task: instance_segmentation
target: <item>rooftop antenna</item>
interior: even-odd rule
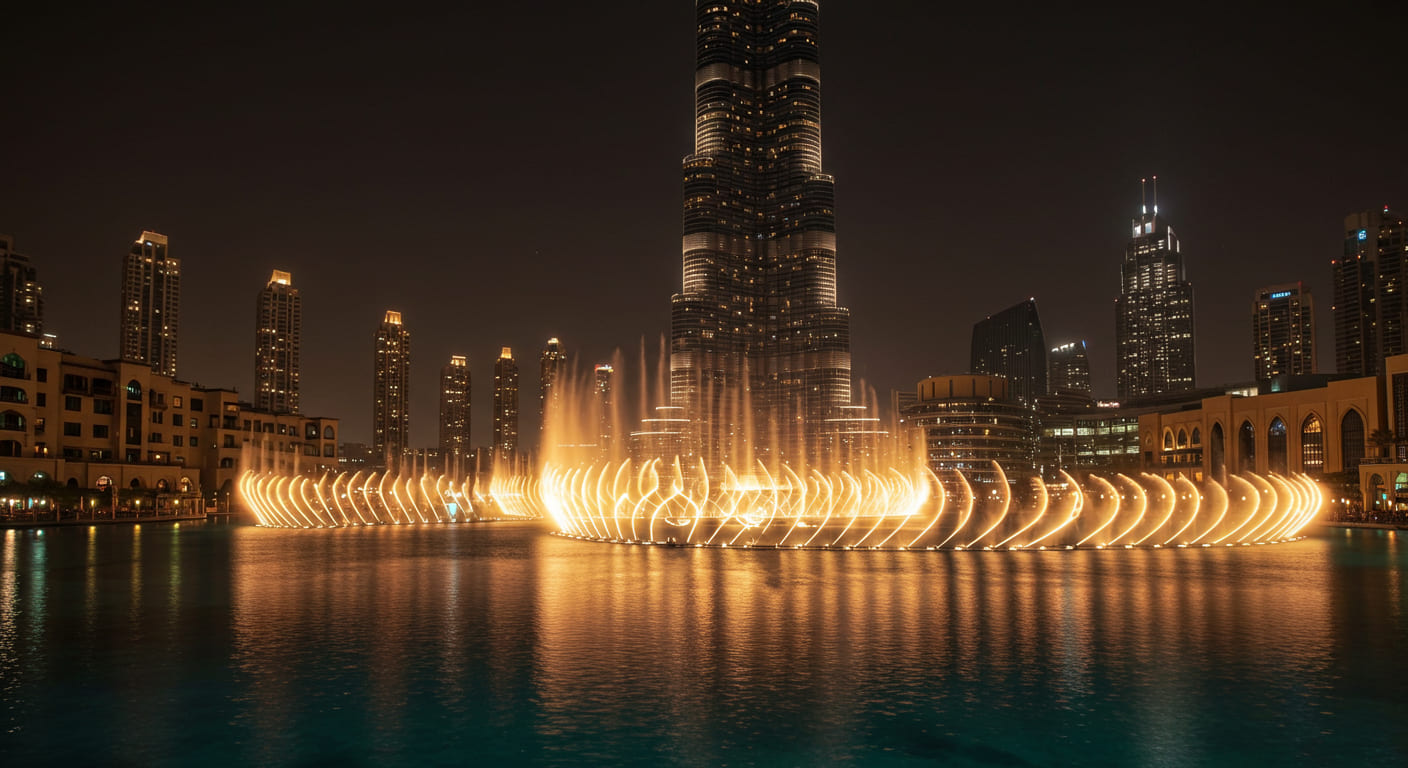
[[[1152,176],[1153,186],[1153,192],[1154,212],[1156,216],[1158,215],[1157,188],[1157,176]]]
[[[1141,178],[1141,215],[1147,215],[1147,178]]]

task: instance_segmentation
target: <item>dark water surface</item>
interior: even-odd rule
[[[1408,763],[1408,538],[1375,531],[1327,531],[1289,545],[1203,550],[982,553],[689,550],[605,545],[560,539],[531,524],[306,531],[184,524],[0,532],[0,755],[6,765],[297,765],[558,764],[1063,766],[1068,765],[1402,765]]]

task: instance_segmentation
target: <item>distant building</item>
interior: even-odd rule
[[[455,355],[440,371],[440,411],[439,456],[444,460],[447,471],[461,471],[470,450],[471,420],[471,377],[466,357]]]
[[[1351,214],[1344,219],[1345,234],[1342,254],[1332,262],[1336,365],[1337,373],[1359,376],[1380,374],[1383,361],[1387,357],[1408,352],[1408,229],[1402,216],[1386,208]]]
[[[44,300],[42,287],[38,280],[36,268],[31,264],[29,257],[13,251],[13,237],[0,234],[0,331],[38,336],[43,334],[43,318]]]
[[[1155,176],[1152,214],[1146,201],[1141,207],[1141,215],[1132,222],[1133,235],[1126,249],[1121,270],[1121,291],[1116,303],[1116,353],[1118,398],[1125,403],[1141,398],[1191,390],[1195,385],[1194,309],[1192,284],[1187,280],[1179,241],[1173,230],[1159,214]]]
[[[974,324],[972,335],[970,373],[998,376],[1008,379],[1011,396],[1024,405],[1033,406],[1037,398],[1047,393],[1047,367],[1046,346],[1034,298],[1029,299]]]
[[[1090,398],[1093,392],[1092,381],[1087,353],[1087,346],[1085,340],[1060,345],[1050,350],[1047,359],[1048,366],[1047,393],[1055,395],[1074,395]]]
[[[610,457],[614,448],[615,429],[614,368],[608,364],[595,365],[593,385],[594,405],[597,416],[597,443],[598,453],[603,457]]]
[[[923,435],[923,450],[930,468],[935,471],[959,470],[972,482],[997,482],[998,476],[991,463],[997,462],[1009,478],[1034,474],[1037,439],[1035,411],[1012,396],[1008,381],[1004,377],[987,375],[931,377],[918,383],[915,398],[903,407],[903,418]]]
[[[366,443],[354,442],[342,443],[338,449],[339,457],[339,468],[344,471],[356,471],[370,468],[375,464],[373,448]]]
[[[1253,304],[1252,322],[1255,375],[1258,380],[1267,380],[1282,375],[1301,375],[1317,373],[1314,350],[1315,325],[1313,300],[1309,288],[1302,283],[1290,283],[1268,287],[1258,291]]]
[[[374,354],[373,448],[376,461],[389,469],[399,468],[409,446],[410,351],[410,334],[403,325],[400,311],[388,311],[376,332]]]
[[[503,460],[511,462],[517,456],[519,433],[519,372],[510,347],[503,347],[499,358],[494,363],[493,439],[493,461]]]
[[[180,292],[180,261],[169,253],[168,236],[144,230],[124,258],[119,350],[123,360],[149,365],[154,371],[167,376],[176,376],[177,362]]]
[[[259,293],[256,311],[255,366],[255,406],[261,409],[276,412],[299,413],[299,388],[301,365],[302,306],[300,293],[292,285],[291,274],[283,271],[274,271],[265,287]]]
[[[540,362],[539,397],[539,423],[540,437],[546,428],[548,415],[554,412],[560,404],[559,399],[560,394],[555,385],[565,373],[566,356],[558,338],[549,338],[541,354]]]

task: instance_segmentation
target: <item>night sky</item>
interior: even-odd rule
[[[524,366],[524,435],[536,425],[537,352],[555,334],[582,364],[658,347],[680,279],[681,159],[692,150],[694,3],[652,2],[471,3],[452,13],[392,5],[371,16],[350,9],[260,11],[242,4],[160,11],[121,4],[79,14],[68,4],[36,4],[7,18],[0,152],[0,229],[35,259],[47,295],[46,326],[79,355],[115,356],[121,256],[143,228],[166,233],[183,263],[180,378],[252,394],[254,298],[273,268],[290,270],[304,297],[303,411],[343,418],[345,440],[370,440],[372,334],[385,309],[400,309],[413,336],[412,442],[429,446],[436,440],[438,370],[452,354],[468,354],[474,380],[473,443],[488,443],[493,357],[510,344]],[[1198,384],[1208,386],[1251,378],[1249,308],[1256,287],[1304,279],[1316,293],[1320,369],[1333,367],[1330,270],[1345,213],[1390,204],[1398,210],[1408,196],[1403,9],[1342,4],[1315,16],[1148,2],[1085,17],[1051,5],[954,12],[947,3],[825,0],[822,19],[825,165],[837,179],[841,302],[852,309],[854,374],[883,393],[925,376],[966,371],[972,322],[1032,295],[1037,298],[1048,343],[1089,338],[1097,396],[1114,394],[1113,331],[1119,264],[1144,175],[1159,175],[1161,211],[1181,237],[1197,304]]]

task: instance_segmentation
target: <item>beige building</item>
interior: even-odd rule
[[[232,390],[196,386],[156,372],[147,364],[117,360],[99,360],[41,346],[41,339],[0,332],[0,483],[58,484],[72,489],[104,491],[114,488],[150,492],[152,498],[201,496],[208,502],[226,502],[238,472],[245,467],[290,472],[320,471],[337,465],[338,420],[255,410]]]

